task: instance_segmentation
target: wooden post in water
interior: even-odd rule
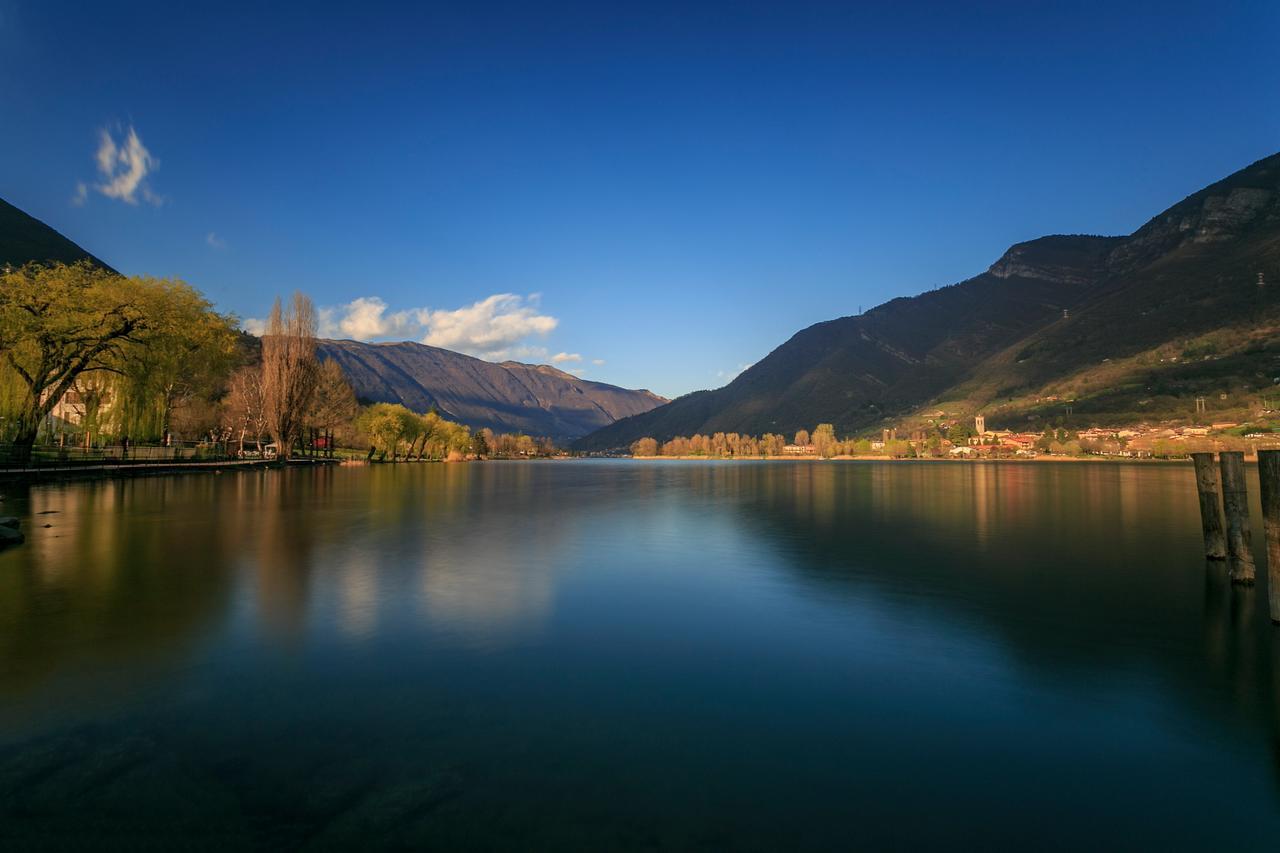
[[[1265,538],[1267,549],[1268,585],[1270,616],[1272,623],[1280,623],[1280,450],[1258,450],[1258,456]]]
[[[1213,452],[1192,453],[1199,501],[1206,558],[1213,560],[1225,560],[1227,556],[1225,534],[1222,517],[1219,469],[1214,463]]]
[[[1229,576],[1234,583],[1253,584],[1255,579],[1255,567],[1251,549],[1247,492],[1242,451],[1222,451],[1220,455],[1220,462],[1224,509],[1226,518],[1229,567]]]

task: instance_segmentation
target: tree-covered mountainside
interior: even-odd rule
[[[549,366],[513,362],[493,363],[440,348],[410,342],[390,343],[368,343],[348,340],[327,340],[319,342],[319,356],[339,363],[361,401],[401,403],[416,412],[436,411],[473,428],[549,437],[561,441],[572,440],[623,417],[643,413],[667,401],[646,390],[631,390],[584,380]]]
[[[89,260],[99,266],[109,269],[103,262],[46,224],[32,217],[0,198],[0,268],[7,266],[18,267],[30,261],[73,263],[80,260]]]
[[[1207,397],[1209,409],[1236,410],[1266,392],[1280,373],[1280,155],[1274,155],[1198,192],[1160,214],[1128,237],[1050,236],[1013,246],[988,271],[959,284],[887,303],[863,314],[820,323],[801,331],[723,388],[690,394],[647,413],[619,421],[580,440],[575,447],[586,450],[624,447],[644,435],[659,438],[720,431],[788,433],[821,422],[832,422],[841,435],[938,414],[989,413],[988,422],[1009,425],[1067,417],[1112,422],[1190,416],[1197,396]]]

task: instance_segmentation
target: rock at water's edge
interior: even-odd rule
[[[20,523],[18,519],[13,517],[0,517],[0,549],[12,545],[17,545],[24,542],[24,537],[20,530]]]

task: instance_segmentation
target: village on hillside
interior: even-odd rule
[[[801,428],[790,441],[772,432],[758,437],[744,434],[717,432],[710,435],[678,436],[662,443],[648,436],[631,444],[629,456],[641,458],[689,458],[956,459],[1112,458],[1123,459],[1184,459],[1194,452],[1237,450],[1252,456],[1259,449],[1280,448],[1280,432],[1273,432],[1269,424],[1218,421],[1202,425],[1146,424],[1078,429],[1052,426],[1038,432],[988,428],[985,415],[977,414],[972,419],[936,418],[926,426],[884,427],[878,435],[838,439],[832,424],[820,424],[811,432]]]
[[[1123,427],[1092,427],[1081,430],[1051,428],[1041,431],[1019,431],[987,428],[984,415],[975,415],[972,430],[954,420],[939,422],[937,430],[914,429],[900,440],[897,429],[885,428],[878,439],[868,440],[868,447],[872,453],[914,457],[988,458],[1033,458],[1039,456],[1094,456],[1139,459],[1162,458],[1183,458],[1197,451],[1238,450],[1253,453],[1259,448],[1280,447],[1280,434],[1271,432],[1270,428],[1230,421],[1216,422],[1205,425],[1160,425],[1140,424]],[[815,448],[787,445],[786,452],[795,455],[815,454]]]

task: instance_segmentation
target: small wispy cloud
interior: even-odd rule
[[[206,236],[205,240],[206,244],[215,249],[220,250],[225,249],[227,246],[225,239],[221,237],[211,230]]]
[[[105,197],[119,200],[134,206],[140,199],[158,207],[165,200],[151,189],[148,178],[160,165],[143,143],[135,129],[130,126],[126,129],[117,128],[119,139],[107,128],[101,128],[95,158],[100,180],[92,186],[94,190]],[[87,201],[89,186],[84,182],[79,182],[71,202],[75,206],[81,206]]]
[[[583,358],[581,354],[575,353],[561,352],[551,356],[551,361],[556,364],[575,362],[581,362]]]
[[[595,358],[590,362],[594,365],[598,366],[602,366],[606,364],[606,360],[599,358]]]
[[[716,372],[717,378],[729,380],[733,379],[754,365],[754,363],[743,363],[738,365],[737,370],[720,370]]]

